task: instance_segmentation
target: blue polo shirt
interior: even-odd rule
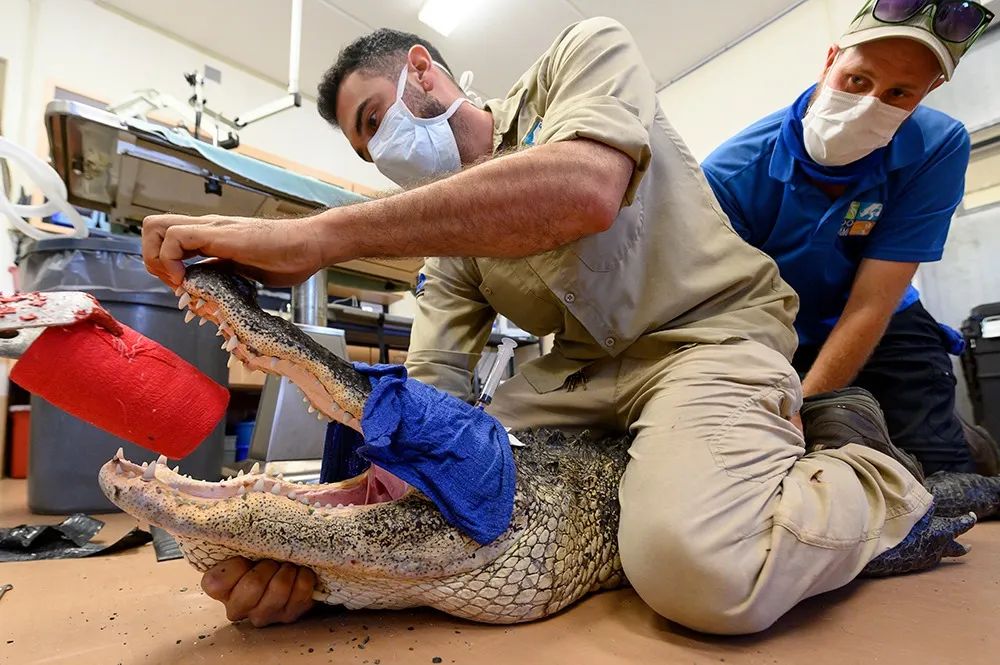
[[[788,108],[764,118],[717,148],[702,164],[706,177],[736,231],[747,241],[774,258],[782,276],[800,296],[800,309],[795,325],[802,345],[823,344],[845,307],[860,261],[865,258],[904,262],[928,262],[940,260],[953,214],[964,195],[964,180],[970,153],[969,134],[960,122],[940,112],[920,106],[903,124],[885,151],[885,166],[881,173],[865,175],[834,202],[803,175],[779,134]],[[911,285],[898,309],[905,309],[918,300],[919,295]]]

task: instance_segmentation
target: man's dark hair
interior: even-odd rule
[[[417,35],[386,28],[381,28],[369,34],[356,39],[340,52],[336,61],[325,73],[318,87],[318,99],[317,104],[320,115],[331,124],[337,127],[336,112],[337,99],[342,82],[351,73],[359,70],[384,76],[395,82],[405,57],[411,47],[418,44],[426,48],[434,61],[444,66],[450,73],[450,68],[438,50],[430,43]]]

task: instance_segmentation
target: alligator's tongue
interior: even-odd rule
[[[403,481],[381,468],[373,465],[367,477],[367,481],[357,488],[365,490],[364,501],[354,503],[372,504],[392,501],[401,496],[407,488],[407,484]]]

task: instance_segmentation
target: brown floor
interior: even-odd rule
[[[803,603],[763,635],[738,638],[719,638],[697,634],[657,617],[629,590],[596,595],[548,621],[514,627],[475,625],[431,611],[363,612],[324,609],[297,624],[260,630],[227,622],[219,604],[202,595],[198,574],[182,560],[157,564],[150,545],[118,555],[77,560],[0,563],[0,582],[16,587],[0,600],[0,664],[229,663],[245,664],[336,663],[380,664],[421,663],[530,664],[689,663],[846,665],[856,663],[968,665],[1000,663],[1000,521],[981,524],[962,539],[975,550],[965,559],[921,575],[860,583]],[[59,522],[59,518],[27,514],[24,481],[0,480],[0,526]],[[98,516],[108,523],[98,538],[111,542],[135,525],[131,517],[119,515]]]

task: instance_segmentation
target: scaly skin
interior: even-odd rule
[[[971,511],[975,513],[980,520],[994,516],[1000,508],[1000,477],[994,476],[988,477],[974,474],[937,472],[926,479],[925,485],[935,497],[936,514],[940,516],[958,516]]]
[[[220,325],[220,332],[232,346],[231,352],[255,369],[290,376],[306,393],[316,410],[332,419],[339,420],[359,430],[364,404],[371,390],[368,380],[355,371],[352,366],[316,342],[297,327],[283,319],[263,312],[257,304],[255,288],[249,281],[226,270],[224,263],[203,263],[189,267],[179,294],[184,306],[191,306],[192,311]],[[293,373],[296,369],[303,370],[299,376]]]
[[[861,575],[868,577],[881,577],[898,575],[930,569],[938,564],[942,558],[963,556],[970,550],[953,539],[971,529],[977,521],[975,514],[970,512],[956,517],[939,517],[933,508],[921,518],[902,542],[867,564]]]
[[[141,468],[117,455],[101,469],[99,482],[107,497],[124,511],[174,534],[191,565],[202,571],[227,558],[272,559],[310,567],[317,573],[317,599],[354,608],[399,608],[429,606],[466,619],[491,623],[515,623],[549,616],[594,591],[627,584],[618,555],[618,484],[628,459],[628,437],[602,438],[537,429],[515,433],[527,447],[513,449],[517,471],[514,513],[509,529],[489,545],[480,546],[448,524],[430,500],[383,470],[374,467],[357,478],[330,485],[298,484],[252,472],[215,484],[186,479],[166,468],[165,459]],[[260,311],[252,284],[228,273],[224,263],[191,266],[178,293],[183,306],[219,325],[228,350],[251,367],[290,376],[320,413],[358,429],[370,388],[367,379],[284,320]],[[863,573],[874,576],[905,573],[934,566],[942,556],[959,556],[967,550],[952,539],[973,525],[976,517],[962,514],[981,504],[982,486],[966,491],[965,479],[934,478],[940,513],[924,517],[903,543],[873,560]],[[994,510],[1000,489],[991,484]]]
[[[312,568],[319,578],[315,596],[325,602],[355,608],[399,608],[430,606],[459,617],[487,623],[511,623],[534,620],[556,612],[589,593],[625,584],[617,547],[618,506],[617,485],[627,460],[627,438],[610,439],[535,430],[517,434],[526,447],[513,450],[517,466],[517,487],[512,525],[496,541],[482,547],[445,522],[435,506],[412,488],[395,501],[339,508],[322,506],[341,502],[338,493],[365,481],[365,477],[331,485],[296,484],[254,473],[216,484],[186,480],[160,463],[143,469],[117,456],[102,467],[98,480],[107,497],[126,512],[173,533],[190,563],[201,571],[231,556],[287,561]]]

